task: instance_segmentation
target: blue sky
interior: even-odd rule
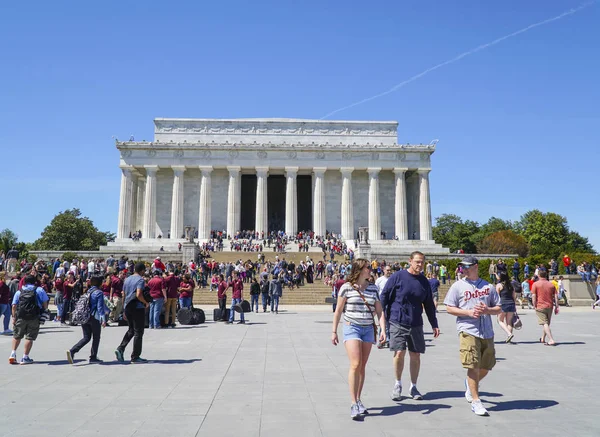
[[[13,229],[22,241],[34,241],[56,213],[76,206],[102,230],[116,231],[120,177],[119,156],[111,137],[152,140],[154,117],[219,118],[264,117],[319,118],[332,111],[388,89],[418,73],[487,42],[582,5],[573,0],[497,1],[323,1],[277,2],[122,1],[86,2],[5,2],[0,8],[0,146],[3,169],[0,177],[5,200],[0,227]],[[600,2],[583,10],[500,43],[434,71],[388,95],[335,114],[334,119],[398,120],[399,142],[412,144],[440,139],[432,164],[431,189],[433,217],[448,212],[484,223],[491,215],[514,220],[533,207],[567,216],[570,227],[585,236],[600,250],[597,168],[599,155]]]

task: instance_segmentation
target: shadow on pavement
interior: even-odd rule
[[[393,406],[379,407],[368,407],[370,414],[365,417],[376,416],[392,416],[407,412],[420,412],[425,415],[430,414],[439,409],[448,409],[452,406],[444,404],[436,404],[425,403],[421,404],[398,404]]]
[[[560,404],[556,401],[552,400],[515,400],[513,401],[499,402],[487,401],[487,402],[495,404],[495,405],[487,409],[490,411],[500,411],[523,410],[535,410],[540,409],[547,408]],[[485,397],[484,393],[480,394]]]
[[[462,391],[439,391],[437,392],[430,392],[423,395],[424,400],[436,400],[454,398],[464,398],[466,392]],[[480,392],[480,396],[485,397],[499,397],[503,396],[501,393]]]
[[[46,330],[44,329],[40,329],[39,334],[57,333],[62,332],[74,332],[73,330],[65,329],[50,329]]]
[[[587,343],[585,342],[580,341],[568,342],[563,342],[557,341],[555,346],[568,345],[584,345]],[[538,340],[536,341],[521,341],[515,343],[517,344],[535,344],[544,345]]]

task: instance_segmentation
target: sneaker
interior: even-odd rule
[[[361,401],[362,400],[357,400],[356,406],[357,405],[359,412],[359,414],[368,415],[369,413],[365,406],[364,405]]]
[[[413,399],[414,400],[421,400],[424,398],[418,390],[416,386],[412,386],[412,387],[410,390],[410,395]]]
[[[23,365],[31,364],[35,361],[29,357],[23,357],[21,360],[20,364]]]
[[[245,324],[245,320],[241,320],[243,321],[240,321],[236,324]]]
[[[474,401],[473,400],[472,394],[468,385],[467,379],[466,378],[464,382],[465,384],[465,389],[466,387],[465,396],[466,400],[470,403]]]
[[[359,408],[357,404],[353,404],[352,403],[350,416],[352,420],[356,420],[358,419],[360,415]]]
[[[511,334],[507,337],[506,341],[507,345],[509,342],[510,344],[513,338],[514,338],[514,334]]]
[[[395,401],[401,401],[402,397],[401,398],[402,386],[403,385],[396,383],[391,394],[391,399]]]
[[[89,361],[90,364],[102,364],[103,362],[103,360],[96,358],[90,358]]]
[[[476,400],[478,401],[473,401],[471,404],[471,409],[476,415],[481,416],[488,416],[489,414],[488,412],[482,404],[480,400]]]
[[[9,364],[17,364],[17,359],[15,355],[11,355],[9,358]]]
[[[124,357],[123,352],[117,349],[116,351],[115,349],[115,353],[117,361],[122,362],[126,361],[124,359]]]
[[[143,364],[148,362],[148,360],[141,357],[137,357],[137,358],[131,360],[131,363],[134,364]]]
[[[74,364],[73,357],[73,355],[71,351],[69,350],[67,350],[66,353],[68,363],[72,365]]]

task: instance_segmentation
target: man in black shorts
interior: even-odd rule
[[[410,359],[410,375],[411,379],[410,396],[416,400],[421,400],[422,396],[416,386],[420,368],[420,354],[425,353],[425,343],[423,331],[423,320],[422,313],[424,307],[428,320],[432,327],[435,339],[439,336],[439,331],[432,291],[428,279],[422,274],[424,265],[425,257],[422,252],[414,251],[410,257],[408,270],[401,270],[393,274],[387,282],[381,295],[382,306],[390,323],[390,350],[394,352],[394,363],[396,380],[391,396],[393,400],[397,401],[401,400],[402,385],[401,380],[406,352],[408,348]]]

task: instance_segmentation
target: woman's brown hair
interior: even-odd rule
[[[347,280],[350,284],[355,285],[359,277],[362,270],[365,266],[370,266],[370,262],[367,260],[362,258],[358,258],[352,262],[351,267],[351,272],[347,275]]]

